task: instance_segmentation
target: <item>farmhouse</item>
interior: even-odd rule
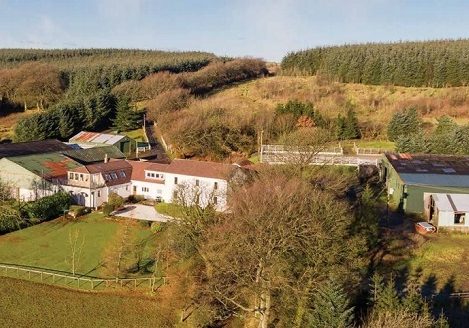
[[[101,206],[108,198],[112,192],[126,198],[132,195],[165,202],[173,202],[176,197],[188,205],[196,202],[202,206],[212,204],[219,210],[225,210],[229,180],[236,176],[235,172],[241,170],[238,166],[218,163],[187,160],[175,160],[168,164],[138,161],[115,160],[103,163],[74,167],[67,171],[67,180],[62,187],[66,191],[70,193],[78,204],[94,208]]]
[[[78,145],[81,148],[91,148],[105,146],[115,146],[123,153],[128,155],[136,151],[136,141],[124,135],[113,134],[109,134],[93,132],[81,131],[81,132],[69,139],[69,143]]]
[[[117,160],[108,162],[75,167],[67,171],[67,179],[63,187],[63,189],[71,194],[77,204],[88,207],[95,208],[107,201],[109,194],[116,193],[125,198],[130,195],[131,185],[131,177],[132,167],[126,160]]]
[[[383,159],[381,169],[381,175],[385,182],[387,190],[391,200],[403,210],[407,213],[424,213],[424,193],[463,194],[469,194],[469,156],[464,156],[413,154],[406,154],[386,153]]]
[[[425,193],[424,199],[425,205],[425,218],[431,223],[438,228],[444,228],[458,230],[469,230],[469,195],[465,194],[454,194],[432,193]]]

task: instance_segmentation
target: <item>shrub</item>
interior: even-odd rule
[[[138,203],[145,200],[144,196],[140,195],[131,195],[127,198],[127,202],[132,203]]]
[[[74,205],[73,204],[70,208],[69,213],[72,217],[77,218],[84,215],[89,213],[90,211],[89,209],[84,206]]]
[[[164,223],[158,222],[152,222],[150,228],[150,229],[152,233],[156,233],[161,232],[164,228]]]
[[[64,214],[64,211],[69,209],[72,202],[72,199],[69,193],[64,192],[60,192],[53,195],[44,197],[40,199],[33,202],[28,203],[24,210],[30,219],[36,219],[42,222],[43,221],[52,219]]]
[[[114,211],[114,207],[110,204],[106,202],[102,204],[102,211],[104,215],[108,216]]]
[[[396,112],[391,119],[388,126],[388,139],[391,141],[396,141],[400,136],[404,137],[408,136],[409,132],[416,133],[421,130],[422,122],[415,108],[409,108],[400,112]]]

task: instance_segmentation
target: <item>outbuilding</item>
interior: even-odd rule
[[[381,176],[385,183],[390,201],[407,213],[423,214],[424,210],[424,193],[463,194],[469,194],[469,156],[436,155],[422,154],[408,154],[386,153],[381,164]]]
[[[425,209],[425,216],[428,221],[438,228],[443,228],[459,230],[469,230],[469,194],[454,194],[432,193],[425,193],[424,197]]]

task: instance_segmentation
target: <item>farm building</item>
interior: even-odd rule
[[[103,162],[107,159],[124,159],[125,155],[115,146],[101,146],[103,147],[98,147],[82,149],[75,149],[66,151],[62,153],[68,157],[80,163],[85,165],[94,163]]]
[[[407,213],[424,213],[424,193],[463,194],[469,194],[469,156],[463,156],[415,154],[406,154],[386,153],[383,159],[381,167],[381,177],[385,182],[390,200]]]
[[[0,180],[14,186],[14,197],[27,201],[31,201],[54,193],[60,190],[60,186],[66,182],[68,170],[81,166],[79,163],[59,153],[48,153],[44,154],[37,154],[33,155],[4,158],[0,159]]]
[[[135,152],[136,148],[136,141],[124,135],[113,134],[109,134],[93,132],[82,131],[68,140],[70,144],[75,144],[82,148],[89,148],[105,146],[115,146],[123,153],[127,155]]]
[[[469,230],[469,194],[453,194],[431,193],[425,193],[424,197],[425,211],[425,218],[431,223],[438,228],[444,228],[462,230]]]
[[[48,140],[36,141],[28,142],[12,143],[0,144],[0,158],[9,157],[48,153],[55,152],[67,151],[72,149],[72,147],[54,139],[50,139]]]

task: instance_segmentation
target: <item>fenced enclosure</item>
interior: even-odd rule
[[[106,278],[94,277],[83,275],[73,274],[65,272],[58,272],[50,270],[12,264],[8,264],[0,263],[0,276],[26,280],[59,286],[83,290],[103,290],[113,288],[138,289],[145,289],[153,292],[161,286],[166,284],[166,277],[152,277],[118,278]]]
[[[363,165],[371,165],[378,166],[379,161],[379,157],[353,156],[345,156],[343,149],[339,143],[340,146],[332,148],[319,150],[312,147],[308,147],[279,145],[261,145],[260,161],[263,163],[272,164],[298,164],[321,165],[353,166],[356,167]]]
[[[381,155],[390,150],[388,149],[383,148],[363,147],[358,147],[354,141],[354,145],[353,147],[355,154],[360,155]]]

